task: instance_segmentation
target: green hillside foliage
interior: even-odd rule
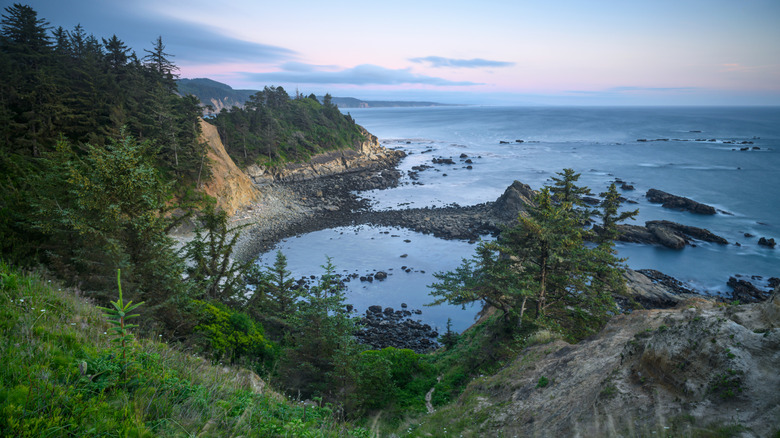
[[[349,115],[344,116],[331,101],[330,96],[326,95],[322,104],[312,95],[307,96],[299,95],[292,99],[282,87],[265,87],[264,89],[251,96],[243,108],[234,107],[229,110],[223,110],[211,121],[216,125],[227,151],[233,160],[243,167],[253,164],[275,165],[305,160],[314,154],[326,151],[349,148],[357,148],[366,138],[366,134]]]
[[[0,353],[4,364],[0,371],[0,429],[4,436],[32,437],[51,436],[149,436],[221,436],[316,437],[369,436],[367,432],[338,421],[336,411],[328,406],[307,406],[290,401],[268,389],[261,390],[259,379],[240,369],[212,365],[197,356],[177,351],[158,341],[140,338],[126,342],[126,360],[121,360],[108,320],[99,309],[52,282],[27,274],[0,262]],[[133,311],[143,319],[148,310],[144,304]]]

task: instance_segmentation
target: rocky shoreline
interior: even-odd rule
[[[397,187],[402,176],[396,167],[405,153],[382,148],[373,137],[360,153],[352,152],[328,153],[305,165],[297,165],[285,171],[263,171],[253,168],[249,175],[258,191],[254,203],[239,210],[231,217],[232,225],[242,229],[234,254],[238,260],[250,260],[270,250],[283,238],[336,227],[363,225],[400,227],[446,239],[476,240],[485,235],[497,235],[503,226],[514,221],[536,194],[529,186],[516,181],[495,201],[469,206],[428,207],[378,211],[371,208],[369,201],[360,197],[358,192]],[[362,320],[360,340],[378,349],[390,345],[422,352],[436,347],[436,333],[418,320],[412,320],[410,310],[379,309],[379,311],[368,311]],[[697,295],[677,280],[657,271],[644,270],[627,272],[626,279],[629,284],[629,297],[617,299],[623,308],[671,308],[684,299]],[[704,229],[667,221],[648,221],[645,226],[621,225],[619,241],[658,245],[679,249],[699,241],[728,244],[726,240]],[[746,280],[732,278],[728,284],[734,289],[731,300],[756,301],[765,298],[767,294]],[[702,210],[695,201],[661,192],[662,197],[693,205],[688,211]]]

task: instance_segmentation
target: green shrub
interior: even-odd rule
[[[381,350],[370,350],[362,352],[356,359],[354,366],[356,383],[355,399],[359,410],[369,410],[389,407],[406,408],[424,412],[425,402],[424,398],[426,393],[436,383],[435,372],[432,366],[425,361],[423,356],[413,352],[412,350],[389,347]]]
[[[263,327],[251,319],[247,314],[235,311],[222,304],[203,301],[193,300],[193,304],[199,323],[195,328],[195,332],[201,336],[215,361],[227,360],[234,364],[243,359],[249,362],[256,362],[262,364],[267,364],[274,359],[276,346],[265,338]]]

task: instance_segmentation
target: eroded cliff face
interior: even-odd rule
[[[328,152],[316,155],[307,163],[299,163],[289,164],[281,168],[269,168],[257,165],[250,166],[245,170],[254,183],[261,186],[276,182],[283,182],[302,181],[332,175],[362,171],[387,169],[394,167],[405,154],[401,151],[389,150],[380,145],[376,137],[364,130],[366,141],[362,142],[357,150],[349,149]]]
[[[211,167],[211,176],[202,187],[203,191],[217,200],[217,206],[232,215],[241,208],[256,202],[260,194],[250,178],[242,171],[236,165],[227,153],[219,137],[216,127],[201,119],[201,141],[205,141],[208,145],[208,152],[207,157]]]
[[[617,316],[597,335],[574,345],[559,341],[528,348],[496,375],[480,378],[471,383],[456,403],[445,407],[435,414],[445,419],[429,419],[426,423],[442,424],[449,417],[474,419],[458,432],[463,436],[692,436],[696,431],[727,429],[740,432],[739,436],[773,436],[780,428],[780,376],[777,366],[780,362],[780,293],[777,288],[773,297],[764,303],[733,306],[702,299],[686,300],[673,309],[636,311],[631,314]]]
[[[277,198],[285,198],[285,207],[293,208],[289,204],[294,202],[290,194],[277,184],[272,184],[309,180],[334,175],[357,172],[388,169],[395,167],[405,152],[386,149],[379,144],[376,137],[364,130],[366,140],[356,149],[348,149],[318,154],[305,163],[293,163],[281,168],[268,168],[256,165],[249,166],[245,171],[240,170],[227,153],[214,126],[201,119],[201,141],[205,141],[209,146],[208,157],[211,167],[211,178],[203,185],[203,191],[217,199],[217,205],[232,215],[242,208],[253,206],[263,209],[269,205],[281,204]]]

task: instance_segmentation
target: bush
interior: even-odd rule
[[[246,314],[233,310],[222,304],[196,300],[192,301],[199,323],[195,328],[195,332],[205,341],[205,345],[215,361],[225,360],[236,363],[243,359],[249,362],[254,362],[260,365],[268,365],[275,357],[276,346],[265,338],[263,327]]]
[[[356,359],[354,366],[357,387],[355,393],[356,405],[359,410],[369,410],[390,407],[405,408],[425,412],[425,394],[436,383],[435,370],[422,356],[408,349],[398,349],[390,347],[380,350],[370,350],[362,352]]]

